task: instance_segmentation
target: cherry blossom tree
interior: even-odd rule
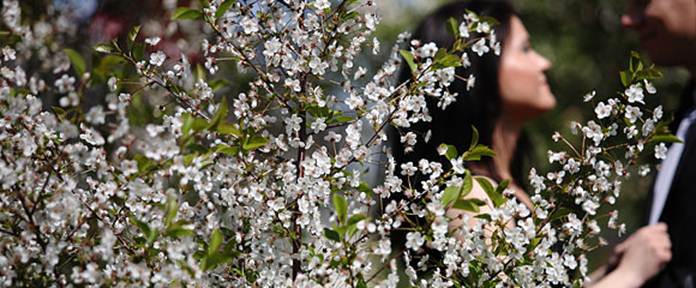
[[[588,273],[585,254],[603,243],[598,236],[602,226],[623,231],[616,211],[600,216],[599,207],[612,205],[619,195],[620,184],[645,150],[664,159],[666,142],[678,141],[666,128],[661,107],[647,107],[644,98],[657,92],[650,82],[661,75],[652,67],[645,67],[636,53],[631,55],[628,69],[619,75],[625,90],[605,97],[591,93],[585,97],[598,117],[586,123],[572,123],[569,135],[553,134],[559,150],[548,152],[555,169],[541,175],[533,168],[530,173],[532,208],[517,201],[502,182],[495,185],[465,169],[464,163],[495,155],[474,139],[466,152],[445,143],[439,146],[442,162],[399,163],[402,175],[395,175],[397,164],[384,147],[387,126],[403,128],[430,119],[425,99],[433,96],[442,110],[457,100],[457,92],[447,90],[453,80],[475,85],[476,75],[455,75],[455,68],[468,67],[468,58],[501,51],[493,30],[496,20],[470,13],[449,21],[448,28],[456,39],[452,47],[437,47],[402,34],[381,68],[372,73],[358,63],[361,53],[377,53],[384,48],[373,34],[380,18],[372,0],[257,1],[213,0],[167,10],[172,19],[194,28],[200,59],[161,50],[161,36],[149,36],[136,25],[126,37],[97,45],[91,59],[66,46],[75,31],[66,15],[54,11],[41,17],[27,17],[18,0],[4,0],[0,81],[0,195],[0,286],[187,286],[279,286],[396,287],[402,272],[410,285],[427,287],[580,285]],[[474,226],[448,231],[447,209],[464,209],[477,219]],[[364,182],[365,166],[384,154],[385,181],[374,186]],[[481,200],[466,197],[476,180],[495,206],[487,213],[480,213]],[[86,108],[80,104],[95,91],[103,91],[104,103]],[[395,250],[390,235],[396,231],[407,232],[403,250]],[[404,132],[399,139],[407,147],[428,139]],[[413,73],[410,81],[398,83],[395,76],[403,65]],[[230,81],[226,73],[233,70],[244,77]],[[392,201],[392,194],[403,194],[402,200]],[[403,182],[418,177],[422,183]],[[142,110],[148,117],[134,118]]]

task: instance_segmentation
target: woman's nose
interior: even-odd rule
[[[537,57],[537,60],[542,71],[545,71],[551,68],[552,67],[552,63],[548,59],[541,55],[536,52],[535,53]]]
[[[637,7],[632,7],[626,12],[628,13],[623,14],[620,19],[621,20],[621,24],[624,28],[629,29],[635,29],[639,26],[640,26],[643,21],[644,16],[643,15],[642,9]]]
[[[622,15],[621,18],[621,24],[624,28],[629,29],[634,29],[637,25],[637,21],[632,16],[628,15]]]

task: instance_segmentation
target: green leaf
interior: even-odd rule
[[[216,19],[222,17],[236,1],[237,0],[227,0],[222,3],[219,6],[216,12],[215,17]]]
[[[466,171],[465,169],[465,174],[462,185],[462,191],[459,198],[467,196],[472,190],[473,188],[473,178],[471,172],[467,169]]]
[[[475,176],[474,178],[479,184],[486,193],[495,191],[495,189],[492,184],[486,177],[480,176]]]
[[[347,223],[348,225],[352,225],[356,224],[361,221],[368,218],[366,215],[362,214],[354,214],[349,218]]]
[[[457,200],[460,196],[460,194],[462,190],[462,186],[450,186],[446,188],[445,189],[442,195],[441,202],[443,206],[447,207],[451,203]]]
[[[450,34],[451,32],[454,38],[459,38],[460,33],[459,32],[459,24],[457,20],[455,18],[451,17],[448,20]]]
[[[152,243],[156,239],[157,235],[157,230],[153,229],[146,223],[135,218],[136,217],[131,217],[131,222],[133,222],[141,231],[145,237],[148,245]]]
[[[334,112],[334,111],[327,107],[321,107],[317,105],[310,105],[305,108],[308,113],[312,116],[316,118],[327,118],[333,116]],[[340,115],[340,112],[336,111],[336,113]]]
[[[495,155],[494,151],[490,149],[490,148],[486,146],[481,144],[478,144],[472,148],[468,151],[466,151],[463,155],[463,159],[466,161],[479,161],[483,156],[494,157]]]
[[[630,53],[629,66],[630,72],[634,74],[634,73],[640,71],[638,70],[642,70],[642,63],[641,58],[639,53],[635,51],[631,51]],[[633,67],[636,65],[634,61],[636,61],[638,62],[638,66],[637,67]]]
[[[182,131],[182,136],[179,140],[180,143],[184,144],[188,143],[191,138],[192,132],[196,132],[204,130],[210,125],[205,119],[193,116],[189,113],[187,113],[182,116],[183,120]]]
[[[650,140],[650,143],[661,143],[659,142],[668,143],[683,143],[682,139],[681,139],[675,135],[671,134],[660,134],[662,135],[657,135],[653,136]]]
[[[324,228],[324,234],[327,239],[332,240],[338,242],[340,242],[340,234],[337,232],[328,228]]]
[[[504,196],[504,192],[507,188],[509,186],[510,180],[506,179],[502,181],[501,181],[496,188],[495,193],[492,195],[487,195],[490,197],[496,197],[493,201],[496,207],[498,207],[504,204],[508,199]]]
[[[480,21],[482,22],[486,22],[491,26],[496,26],[500,25],[500,23],[496,18],[489,16],[483,15],[479,15]]]
[[[138,172],[141,173],[145,173],[157,167],[157,162],[154,161],[148,158],[141,154],[137,154],[134,156],[134,160],[136,160],[138,168]]]
[[[233,259],[234,258],[230,255],[225,253],[217,253],[215,254],[206,256],[204,259],[204,271],[208,271],[214,269],[218,266],[222,264],[226,263]]]
[[[505,203],[507,200],[497,189],[493,187],[493,185],[489,182],[487,178],[479,176],[475,177],[476,180],[493,203],[495,207],[498,207]],[[503,190],[507,186],[507,182],[502,180],[501,184],[504,185]]]
[[[243,135],[242,131],[239,129],[234,125],[227,123],[220,123],[217,127],[216,131],[222,134],[234,136],[236,138],[241,138]]]
[[[336,214],[339,222],[341,223],[345,223],[347,214],[348,204],[345,198],[341,195],[335,192],[332,198],[335,211]]]
[[[207,253],[208,255],[212,255],[216,253],[219,249],[223,242],[224,238],[223,234],[222,233],[219,228],[217,228],[211,233],[211,238],[208,245]]]
[[[172,17],[172,20],[191,20],[202,19],[203,15],[203,13],[195,9],[190,8],[186,7],[181,7],[176,9]]]
[[[174,224],[174,225],[166,230],[164,234],[165,236],[175,238],[180,238],[193,236],[195,234],[193,230],[185,228],[178,224]]]
[[[447,207],[448,206],[455,201],[464,197],[470,193],[473,187],[473,182],[471,173],[469,170],[465,170],[465,176],[463,180],[462,185],[458,186],[452,186],[445,188],[441,201],[443,206]]]
[[[139,220],[134,217],[131,217],[131,222],[132,222],[140,229],[143,234],[147,236],[148,235],[151,233],[151,228],[146,223]]]
[[[172,222],[175,218],[177,214],[178,210],[178,203],[175,197],[169,197],[169,198],[166,203],[165,215],[164,224],[165,222],[165,227],[169,227]]]
[[[549,216],[549,221],[553,221],[561,218],[566,216],[567,215],[572,211],[567,208],[563,207],[559,207],[558,209]]]
[[[109,76],[121,76],[125,69],[121,68],[125,62],[125,59],[119,55],[113,54],[109,54],[101,58],[96,66],[92,70],[93,75],[96,77],[101,77],[103,82],[105,82]]]
[[[193,120],[190,126],[190,129],[194,131],[202,131],[207,129],[209,123],[205,120],[205,119],[197,117],[192,117]]]
[[[654,64],[647,68],[649,69],[643,71],[644,73],[643,78],[649,80],[653,80],[658,79],[663,77],[663,76],[662,72],[658,69],[654,67]]]
[[[242,145],[242,149],[246,150],[247,151],[251,151],[255,150],[264,146],[268,143],[268,139],[264,138],[266,137],[256,135],[256,136],[251,137],[246,139],[245,143]]]
[[[444,144],[440,144],[438,148],[438,151],[440,151],[444,150],[444,156],[449,160],[455,159],[458,155],[458,153],[457,148],[453,145],[449,145],[442,143]]]
[[[366,215],[362,214],[355,214],[348,219],[346,226],[346,232],[350,238],[357,230],[357,223],[363,220],[368,218]]]
[[[186,113],[182,115],[183,122],[182,127],[182,133],[183,137],[184,137],[188,136],[194,123],[195,117],[193,116],[189,113]]]
[[[96,52],[101,53],[108,54],[113,53],[115,49],[111,43],[100,43],[102,44],[97,44],[94,49]]]
[[[340,225],[342,226],[335,227],[335,231],[340,235],[345,235],[347,233],[348,229],[348,225]]]
[[[455,41],[452,47],[452,50],[456,52],[461,52],[463,51],[471,45],[472,44],[467,43],[464,38],[460,38]]]
[[[52,106],[51,108],[54,112],[59,118],[64,118],[66,116],[67,112],[62,108],[58,106]]]
[[[216,146],[215,147],[215,153],[220,153],[224,154],[228,156],[237,156],[238,153],[239,155],[239,147],[235,146],[230,146],[226,144],[220,144]]]
[[[343,115],[339,116],[333,117],[326,121],[326,124],[332,125],[333,124],[340,124],[352,121],[355,118],[348,116]]]
[[[159,236],[159,231],[155,229],[153,229],[151,233],[150,233],[146,239],[148,244],[150,244],[154,242],[157,238],[158,234]]]
[[[224,144],[220,144],[216,146],[215,151],[217,153],[221,153],[230,156],[237,156],[239,152],[239,148],[235,146],[231,146]]]
[[[471,127],[472,131],[472,136],[469,148],[470,149],[477,146],[479,139],[479,133],[477,129],[477,128],[472,125]]]
[[[137,59],[143,59],[145,54],[145,46],[144,44],[139,42],[135,42],[131,47],[131,52],[134,58]]]
[[[84,74],[86,70],[86,64],[84,59],[78,52],[74,50],[69,48],[65,48],[63,51],[69,59],[71,63],[73,68],[78,76],[79,77],[81,78]]]
[[[208,83],[209,87],[214,91],[217,91],[223,88],[228,85],[229,85],[229,81],[228,81],[224,79],[216,79],[218,80],[213,80]]]
[[[229,110],[227,99],[226,97],[222,97],[221,101],[219,105],[218,109],[208,125],[208,129],[212,130],[217,128],[218,125],[224,121],[227,117]]]
[[[489,222],[492,221],[492,216],[491,218],[490,214],[485,213],[479,214],[478,214],[473,217],[477,218],[489,221]]]
[[[356,288],[366,288],[368,287],[367,283],[361,275],[360,276],[359,274],[357,283]]]
[[[625,87],[626,87],[630,86],[632,79],[628,78],[630,77],[625,70],[620,72],[620,77],[622,85]]]
[[[436,54],[434,60],[433,69],[440,69],[452,67],[457,67],[462,66],[461,58],[455,55],[448,52],[447,49],[441,48]]]
[[[365,182],[361,182],[357,188],[358,191],[365,193],[368,197],[372,197],[372,196],[374,193],[373,189],[366,183]]]
[[[205,81],[206,79],[206,71],[204,67],[200,63],[196,65],[195,74],[195,78],[197,81],[200,80]]]
[[[496,188],[496,191],[501,193],[509,186],[510,180],[506,179],[502,181],[501,181]]]
[[[129,31],[128,38],[131,43],[135,41],[140,31],[141,27],[142,26],[138,25],[136,26],[135,26]]]
[[[485,205],[485,201],[483,201],[479,199],[474,198],[470,198],[468,199],[459,199],[454,203],[453,208],[459,209],[471,212],[477,213],[481,212],[480,211],[479,207]]]
[[[412,73],[414,76],[417,71],[417,66],[414,60],[414,57],[412,53],[406,50],[400,50],[399,52],[404,59],[408,65]]]
[[[197,153],[192,153],[184,156],[184,164],[186,165],[190,165],[193,161],[195,158],[199,156]],[[202,145],[194,144],[193,145],[189,145],[189,149],[196,150],[200,150],[201,146]]]

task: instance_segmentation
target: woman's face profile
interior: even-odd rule
[[[503,117],[515,120],[527,120],[535,117],[542,113],[555,108],[556,100],[549,87],[544,72],[551,67],[551,62],[531,48],[528,33],[518,16],[512,16],[508,33],[505,40],[500,61],[499,75],[499,86],[502,104]]]

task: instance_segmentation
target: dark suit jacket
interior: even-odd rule
[[[643,287],[696,287],[696,123],[692,123],[687,132],[684,149],[673,179],[672,184],[659,220],[666,223],[672,244],[672,259],[663,270]],[[696,83],[692,83],[685,92],[681,100],[681,104],[674,121],[677,127],[688,110],[689,112],[694,106],[693,95]],[[671,130],[676,133],[676,127]]]

